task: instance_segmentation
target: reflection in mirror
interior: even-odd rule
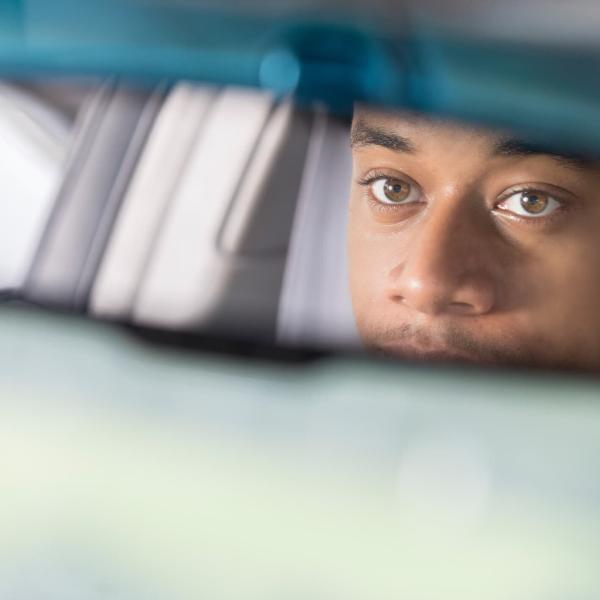
[[[169,87],[142,88],[107,80],[90,88],[76,112],[67,157],[56,165],[56,185],[47,198],[53,208],[36,234],[33,252],[19,286],[19,298],[36,304],[86,312],[96,317],[168,331],[197,332],[296,347],[331,347],[352,345],[357,340],[348,291],[345,242],[351,167],[348,142],[350,123],[320,111],[308,111],[264,93],[234,88],[216,89],[182,82]],[[58,104],[66,104],[70,90],[65,87],[64,96],[52,89]]]
[[[136,87],[112,80],[77,86],[4,84],[0,88],[0,114],[6,187],[0,264],[3,290],[16,290],[22,300],[167,332],[195,333],[297,348],[360,349],[403,359],[597,370],[600,366],[600,338],[595,306],[600,284],[595,257],[600,213],[594,201],[600,173],[593,159],[534,144],[513,133],[412,114],[357,107],[352,123],[319,109],[308,110],[262,92],[233,88],[213,88],[180,82],[170,86]]]
[[[3,201],[0,219],[0,291],[7,293],[22,286],[50,211],[69,147],[77,110],[74,106],[78,100],[69,86],[63,86],[57,96],[53,85],[27,85],[5,82],[0,84],[0,171],[3,184]]]
[[[597,306],[600,290],[597,236],[600,229],[600,206],[596,198],[600,180],[599,164],[591,159],[535,145],[507,133],[413,115],[357,109],[352,130],[354,166],[350,234],[352,296],[359,330],[367,345],[378,352],[410,358],[553,367],[595,369],[600,368],[600,325]]]

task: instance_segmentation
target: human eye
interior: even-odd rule
[[[548,217],[563,207],[562,202],[549,193],[541,190],[529,189],[515,190],[499,202],[496,206],[497,210],[516,216],[523,218],[537,218]]]
[[[415,203],[421,201],[421,191],[417,185],[405,178],[394,176],[376,174],[359,182],[363,186],[367,187],[373,200],[383,205],[391,206]]]

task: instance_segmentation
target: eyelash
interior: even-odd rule
[[[565,211],[569,209],[570,204],[554,192],[547,191],[539,187],[527,185],[510,189],[501,196],[494,205],[494,211],[498,213],[505,213],[504,216],[508,216],[513,220],[517,220],[531,226],[543,226],[548,224],[560,217]],[[559,204],[559,208],[548,215],[540,217],[527,217],[496,208],[498,205],[507,200],[512,196],[518,194],[535,194],[540,193],[549,195]]]
[[[384,171],[370,171],[364,178],[358,179],[356,183],[366,188],[379,179],[386,178],[401,178],[401,176]]]
[[[412,203],[409,205],[402,205],[384,204],[373,197],[372,193],[370,189],[373,183],[380,179],[389,178],[396,178],[401,179],[420,189],[418,185],[412,181],[409,177],[399,174],[395,174],[385,171],[374,170],[370,172],[364,177],[357,180],[356,183],[362,187],[366,188],[365,193],[365,198],[371,207],[377,211],[386,212],[390,212],[397,211],[401,208],[405,210],[412,205],[419,204],[421,203]]]
[[[504,216],[510,216],[510,218],[534,227],[546,225],[553,221],[570,208],[570,204],[553,192],[545,191],[539,187],[526,185],[511,189],[504,193],[497,201],[494,205],[494,211],[499,212],[505,212]],[[523,194],[526,193],[542,193],[550,195],[559,203],[560,207],[555,211],[549,215],[541,217],[526,217],[495,208],[501,203],[516,194]],[[372,197],[370,190],[370,186],[376,181],[383,178],[397,178],[404,179],[413,185],[417,185],[408,177],[398,174],[392,174],[383,170],[376,170],[369,173],[364,177],[357,180],[356,183],[362,187],[366,188],[366,199],[373,208],[379,211],[389,212],[390,211],[397,211],[400,206],[389,205],[383,204]],[[405,204],[402,208],[406,208]]]

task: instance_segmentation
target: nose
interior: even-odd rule
[[[417,312],[429,315],[451,314],[458,316],[480,316],[492,311],[497,302],[495,266],[491,248],[493,233],[487,225],[484,216],[477,214],[475,210],[460,209],[459,204],[446,206],[432,207],[415,228],[400,259],[392,269],[389,275],[391,299],[407,306]]]

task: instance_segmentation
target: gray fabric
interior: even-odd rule
[[[37,257],[24,290],[28,300],[68,308],[82,309],[86,302],[92,277],[90,271],[97,263],[109,229],[106,225],[112,223],[137,156],[150,125],[146,109],[149,102],[155,104],[152,90],[116,87],[106,83],[82,111],[78,137],[72,148],[72,157],[56,202],[56,207],[37,253]]]
[[[312,132],[306,168],[296,214],[279,308],[278,339],[283,343],[298,346],[355,346],[358,342],[349,293],[346,248],[346,233],[351,174],[351,164],[349,144],[349,129],[347,125],[324,114],[319,114]]]

